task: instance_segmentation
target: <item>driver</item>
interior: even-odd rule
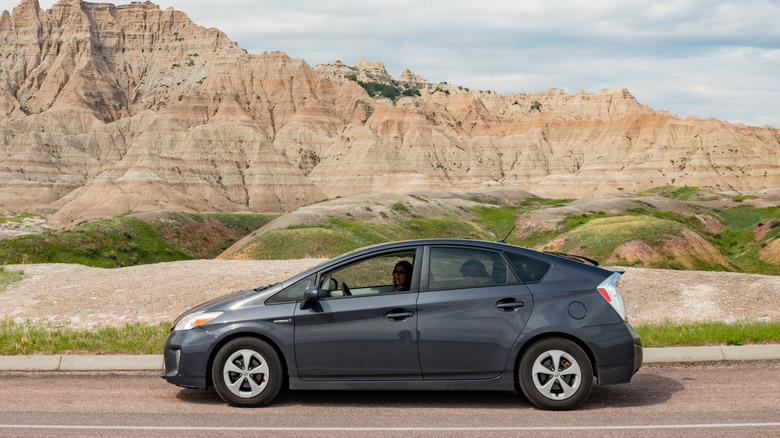
[[[393,275],[393,291],[406,291],[410,290],[412,275],[412,266],[410,262],[404,260],[397,263],[392,273]]]

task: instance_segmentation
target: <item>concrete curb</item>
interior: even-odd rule
[[[780,344],[765,345],[725,346],[691,347],[657,348],[644,348],[644,355],[645,363],[686,362],[727,361],[754,360],[773,360],[780,359]]]
[[[32,356],[0,356],[0,371],[157,371],[161,371],[163,367],[163,355],[34,355]],[[780,344],[766,345],[691,347],[659,348],[644,348],[644,363],[663,363],[762,360],[780,360]]]
[[[44,355],[38,356],[0,356],[0,371],[128,371],[163,370],[163,355],[54,355],[48,356]]]

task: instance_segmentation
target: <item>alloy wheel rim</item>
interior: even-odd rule
[[[268,384],[269,370],[268,364],[263,356],[255,350],[243,349],[237,351],[230,355],[223,368],[223,376],[224,382],[229,391],[235,395],[244,398],[250,398],[261,394]]]
[[[559,401],[568,399],[574,395],[580,387],[582,379],[582,372],[578,363],[570,354],[560,350],[549,350],[538,356],[534,362],[532,369],[532,379],[536,388],[541,394],[550,399]]]

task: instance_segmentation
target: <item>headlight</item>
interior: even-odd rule
[[[196,312],[187,316],[183,318],[178,322],[174,328],[175,331],[189,330],[197,326],[199,326],[220,316],[224,312],[221,311],[217,312]]]

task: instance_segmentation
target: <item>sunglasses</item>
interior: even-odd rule
[[[406,275],[406,272],[401,270],[393,270],[392,274],[397,274]]]

